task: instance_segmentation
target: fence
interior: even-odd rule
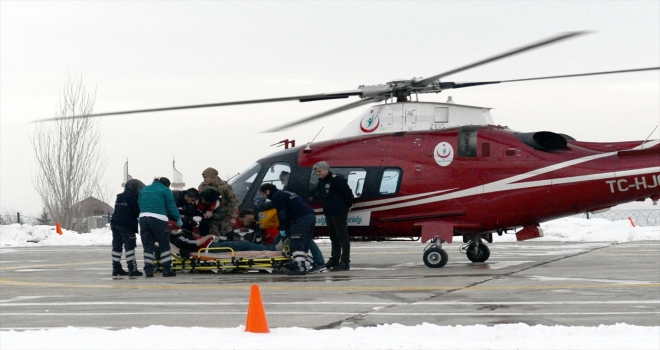
[[[636,226],[660,226],[660,209],[637,209],[635,210],[612,210],[596,214],[592,213],[581,214],[573,217],[587,218],[585,219],[598,218],[603,218],[612,221],[627,220],[631,218]]]
[[[31,216],[24,215],[19,212],[15,215],[7,213],[0,215],[0,225],[7,225],[16,223],[23,224],[35,225],[46,224],[54,225],[54,222],[46,223],[41,223],[39,218]],[[80,223],[82,226],[82,230],[87,229],[87,232],[91,231],[92,229],[101,228],[110,222],[111,215],[109,212],[107,215],[103,215],[93,216],[82,218]]]
[[[0,223],[5,225],[17,223],[24,224],[37,224],[37,219],[39,218],[20,214],[22,213],[19,212],[14,215],[7,213],[0,215]]]

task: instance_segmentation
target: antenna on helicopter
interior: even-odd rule
[[[311,150],[310,146],[318,136],[323,129],[325,127],[322,127],[313,139],[308,143],[303,151],[303,153],[307,153],[305,154],[311,153],[312,150]]]
[[[646,144],[648,140],[658,127],[658,125],[656,125],[656,126],[652,131],[647,137],[644,141],[640,146],[640,149],[643,149],[645,144]]]

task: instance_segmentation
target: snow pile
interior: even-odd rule
[[[545,236],[535,241],[585,242],[622,242],[646,240],[660,240],[660,226],[640,227],[633,227],[629,221],[611,221],[604,219],[564,218],[541,224]],[[64,230],[63,235],[58,235],[53,226],[36,226],[16,224],[0,226],[0,247],[59,246],[76,246],[111,245],[112,239],[112,234],[109,227],[93,230],[89,233],[80,234],[74,231]],[[507,234],[494,237],[496,242],[511,242],[516,241],[515,234]],[[139,234],[137,242],[141,246]]]
[[[520,323],[491,326],[440,326],[424,323],[417,326],[405,326],[397,324],[379,325],[375,327],[347,328],[324,330],[315,330],[296,327],[271,329],[269,334],[257,334],[244,332],[244,327],[228,328],[176,327],[154,326],[113,331],[96,328],[78,328],[70,327],[59,329],[0,332],[0,348],[7,349],[188,349],[369,349],[584,349],[657,349],[660,345],[660,327],[646,327],[623,324],[596,327],[532,326]]]
[[[633,227],[631,222],[627,220],[612,221],[600,218],[588,219],[570,217],[547,222],[540,225],[545,237],[534,239],[534,241],[578,242],[623,242],[649,240],[660,240],[660,226]],[[511,242],[516,241],[515,234],[507,234],[500,237],[494,237],[495,242],[500,241]]]
[[[0,247],[21,247],[44,246],[79,246],[108,245],[112,245],[112,233],[109,226],[99,229],[95,229],[88,233],[79,233],[75,231],[67,230],[63,230],[63,234],[59,235],[56,231],[54,226],[41,225],[33,226],[25,224],[0,225]],[[138,244],[142,244],[138,236]]]

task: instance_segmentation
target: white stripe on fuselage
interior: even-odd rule
[[[486,184],[477,186],[467,189],[433,197],[416,200],[412,200],[396,204],[375,207],[367,210],[376,211],[380,211],[400,208],[420,205],[481,194],[513,190],[525,188],[541,187],[545,186],[583,182],[625,176],[640,175],[660,172],[660,167],[654,167],[639,169],[584,175],[578,176],[517,183],[516,182],[579,164],[598,159],[615,155],[619,152],[617,151],[602,154],[584,157],[556,164]],[[370,201],[361,203],[354,209],[365,207],[403,200],[407,200],[417,197],[421,197],[453,190],[449,190],[429,192],[421,194],[378,201]],[[653,140],[643,145],[637,146],[631,150],[643,149],[652,147],[660,143],[660,140]]]
[[[363,208],[368,206],[372,206],[396,202],[400,202],[408,200],[417,198],[430,196],[454,190],[455,188],[450,189],[436,191],[418,194],[399,197],[395,197],[381,200],[376,200],[367,202],[357,203],[352,207],[355,210],[359,208]],[[317,214],[322,213],[323,209],[319,208],[314,210]]]

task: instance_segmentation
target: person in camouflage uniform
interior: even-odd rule
[[[204,187],[213,187],[220,193],[224,215],[221,221],[220,229],[220,233],[226,235],[226,233],[232,231],[232,226],[238,215],[238,200],[230,185],[219,177],[216,169],[210,167],[202,171],[203,181],[199,186],[200,193]]]

